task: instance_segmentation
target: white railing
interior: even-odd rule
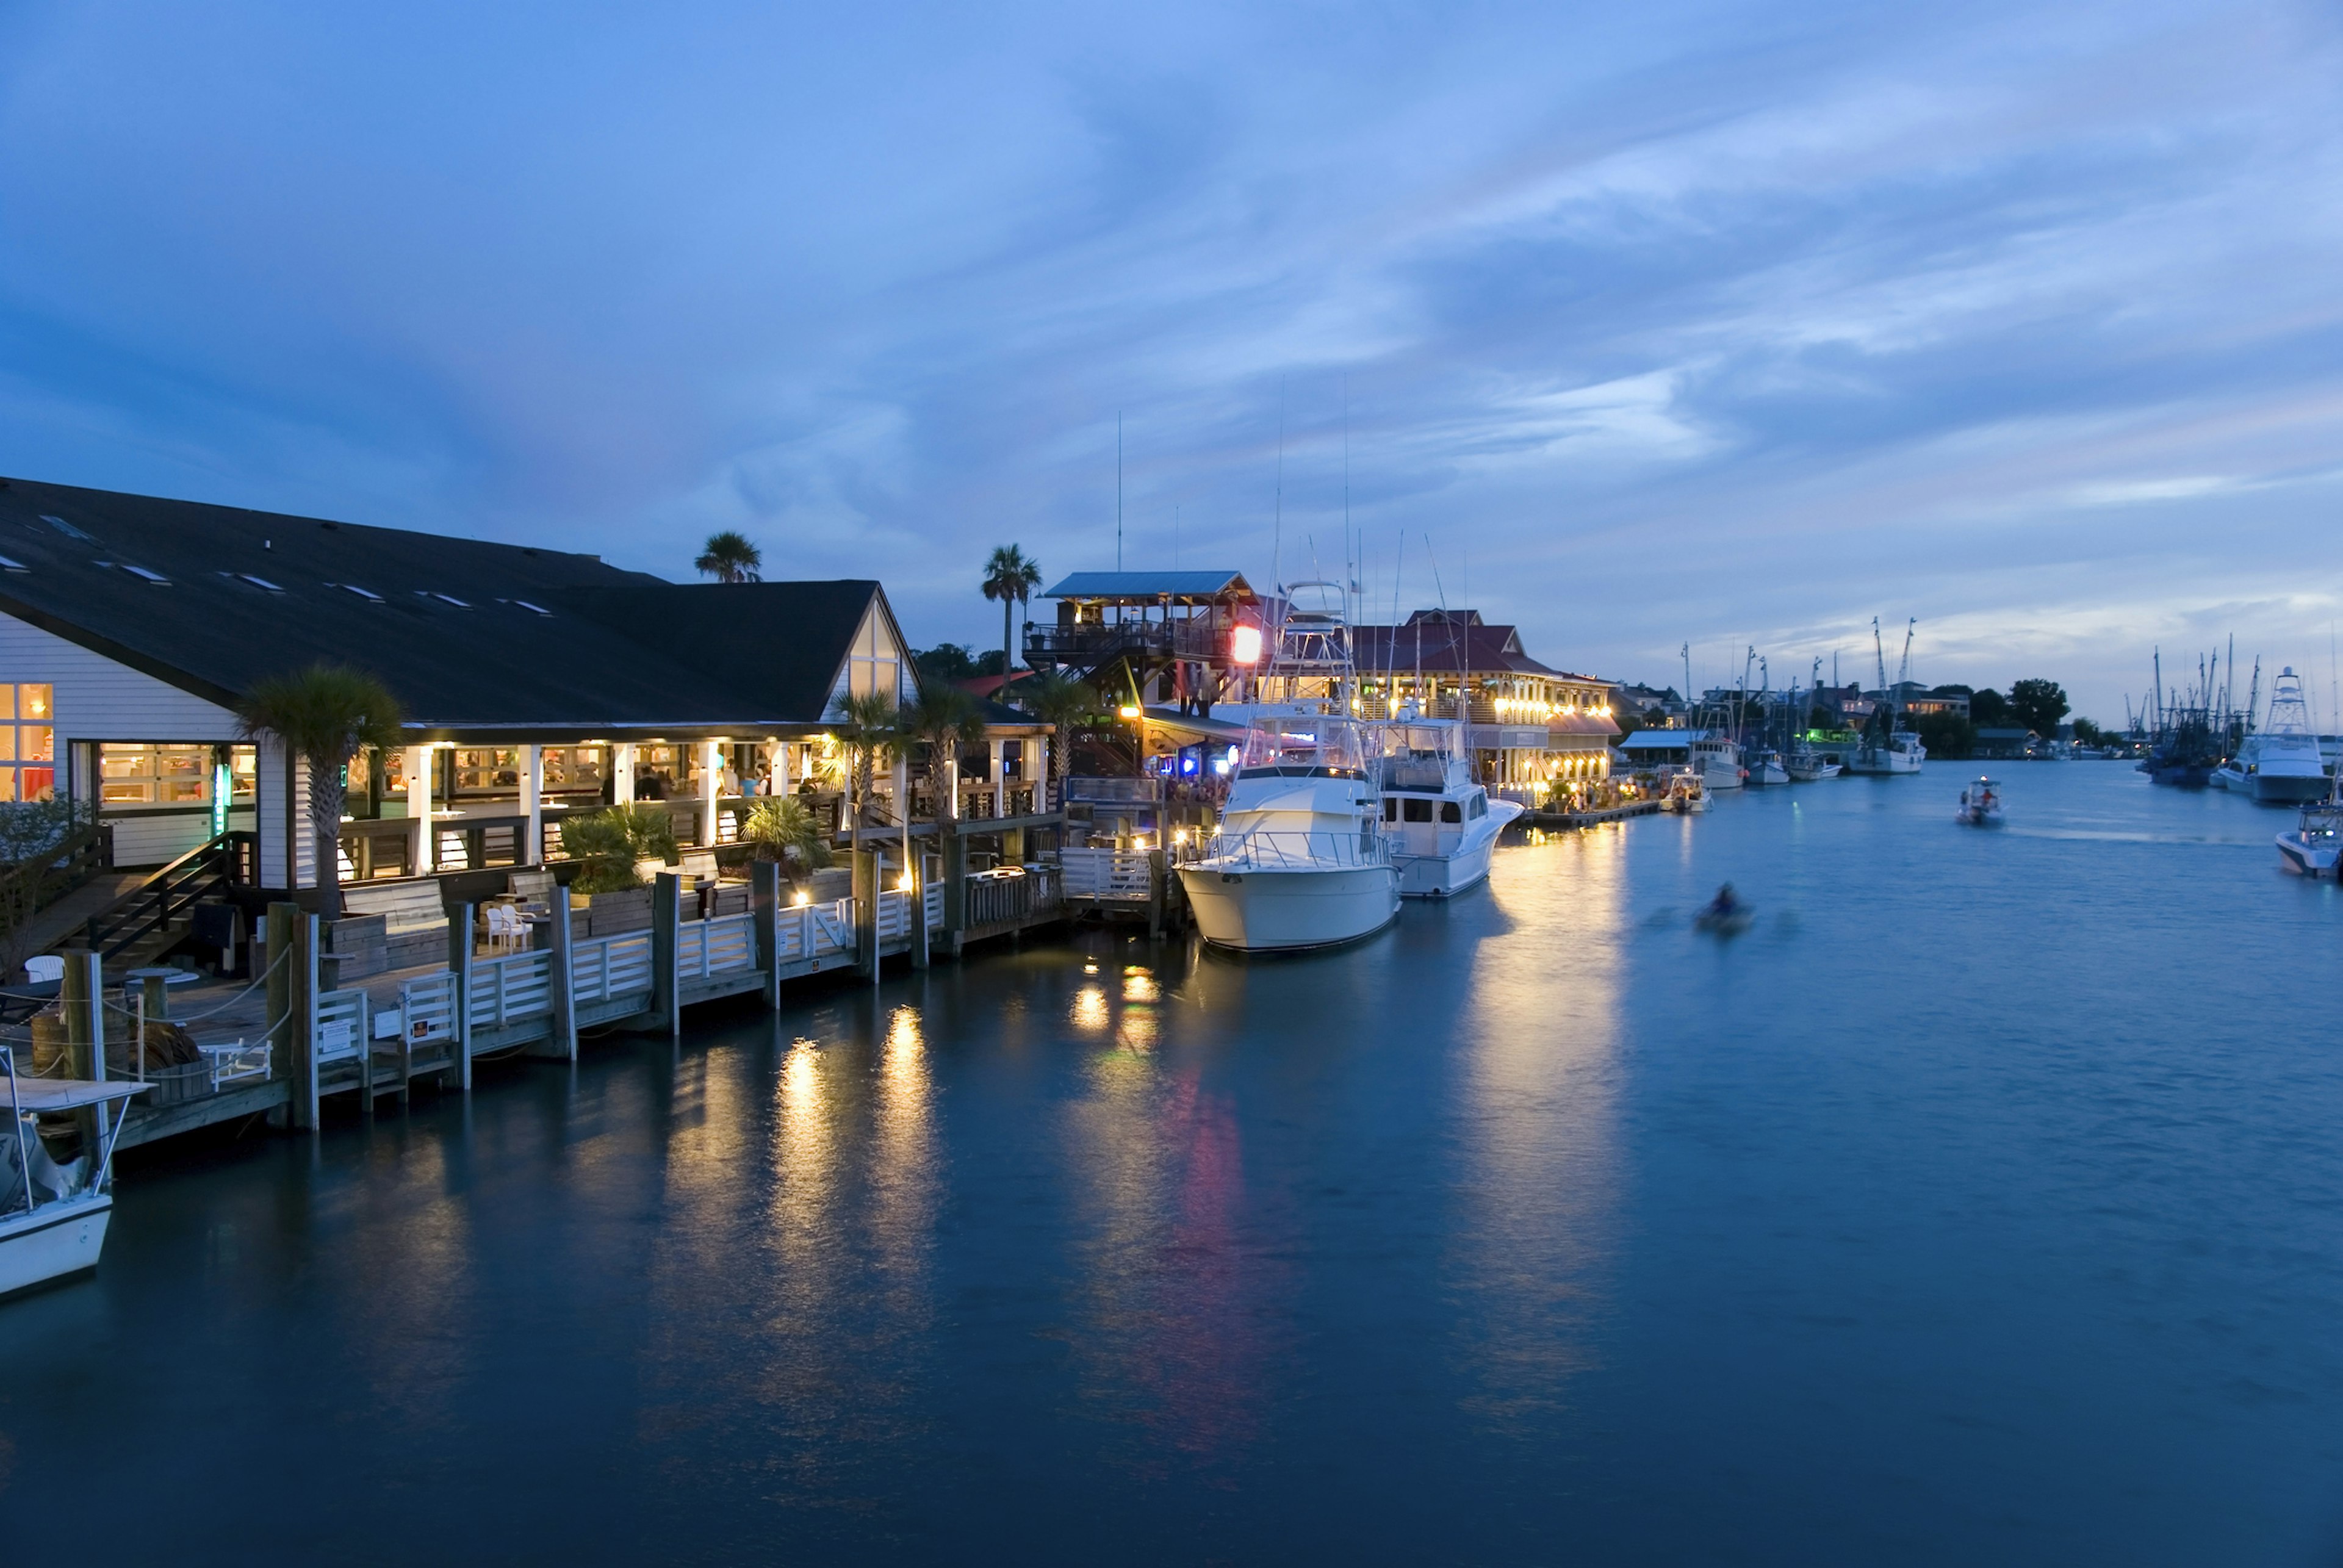
[[[652,982],[651,939],[649,933],[632,933],[578,941],[574,945],[571,958],[573,1006],[607,1000],[614,997],[649,990]]]
[[[368,1049],[367,1035],[367,995],[363,990],[340,990],[319,993],[316,1001],[316,1021],[312,1040],[312,1060],[314,1066],[360,1056]]]
[[[1146,851],[1119,850],[1110,848],[1068,848],[1060,852],[1063,893],[1068,900],[1147,900],[1151,890],[1150,858]]]
[[[910,934],[910,895],[900,890],[882,890],[879,895],[877,917],[878,936],[881,943],[906,937]]]
[[[400,983],[399,1032],[410,1047],[420,1047],[452,1040],[457,1034],[455,975],[445,970]]]
[[[469,976],[467,1014],[471,1028],[493,1027],[525,1019],[547,1015],[552,1010],[550,951],[534,951],[474,963]]]
[[[1368,830],[1351,832],[1257,829],[1239,834],[1216,835],[1205,844],[1200,859],[1217,868],[1231,870],[1354,869],[1388,864],[1385,848],[1380,837]]]
[[[793,905],[781,910],[779,920],[779,959],[784,962],[803,960],[855,950],[854,912],[850,898],[820,904]]]
[[[927,925],[931,930],[943,927],[945,916],[943,887],[939,883],[930,882],[924,887],[922,894],[923,908]]]
[[[711,976],[755,967],[753,913],[680,922],[678,932],[678,977],[679,980],[706,980]]]

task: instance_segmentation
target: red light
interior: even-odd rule
[[[1258,662],[1262,653],[1262,637],[1259,628],[1249,625],[1239,625],[1233,628],[1232,642],[1232,658],[1237,663],[1249,665]]]

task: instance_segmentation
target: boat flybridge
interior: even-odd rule
[[[1383,832],[1380,792],[1382,751],[1354,709],[1356,685],[1347,617],[1344,611],[1290,609],[1277,628],[1276,654],[1260,678],[1279,699],[1252,708],[1244,748],[1215,834],[1179,872],[1199,930],[1208,943],[1244,951],[1299,950],[1349,942],[1383,929],[1398,913],[1400,872]],[[1288,604],[1300,590],[1312,589],[1347,607],[1346,585],[1308,581],[1285,588]]]
[[[1401,717],[1376,727],[1380,737],[1383,831],[1400,876],[1401,897],[1445,898],[1472,888],[1488,877],[1497,839],[1524,808],[1505,799],[1492,799],[1473,775],[1463,722],[1453,719],[1424,719],[1403,708]]]
[[[147,1087],[138,1082],[66,1081],[17,1075],[14,1051],[0,1046],[0,1067],[5,1067],[10,1121],[0,1133],[0,1297],[97,1265],[112,1210],[111,1161],[122,1122],[123,1101]],[[93,1115],[97,1144],[62,1164],[51,1157],[38,1130],[38,1116],[81,1111]]]
[[[2262,803],[2299,805],[2325,800],[2331,786],[2299,678],[2289,666],[2277,678],[2268,709],[2260,726],[2212,776],[2215,783]]]

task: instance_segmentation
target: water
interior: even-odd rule
[[[1956,828],[1956,774],[1802,786],[1503,853],[1493,887],[1342,955],[1244,964],[1100,936],[806,999],[780,1018],[744,1010],[666,1041],[604,1041],[581,1066],[491,1069],[472,1102],[420,1096],[414,1115],[136,1161],[99,1276],[0,1308],[0,1490],[14,1560],[235,1562],[779,1561],[2327,1563],[2343,1553],[2343,1072],[2336,1063],[2338,891],[2280,875],[2269,836],[2290,819],[2229,798],[2156,791],[2117,764],[2011,767],[2005,829]],[[1689,916],[1728,877],[1759,907],[1755,930],[1727,943],[1694,932]]]

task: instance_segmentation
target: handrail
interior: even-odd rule
[[[167,925],[176,909],[190,906],[206,893],[233,880],[232,858],[238,842],[252,837],[248,830],[229,829],[215,835],[153,873],[118,899],[109,909],[89,918],[85,926],[85,945],[109,958],[118,955],[141,938]],[[142,909],[151,898],[154,907],[150,913]]]
[[[1302,869],[1331,863],[1346,869],[1389,863],[1383,839],[1368,828],[1356,832],[1255,828],[1236,835],[1216,835],[1204,845],[1197,860],[1235,866]]]

